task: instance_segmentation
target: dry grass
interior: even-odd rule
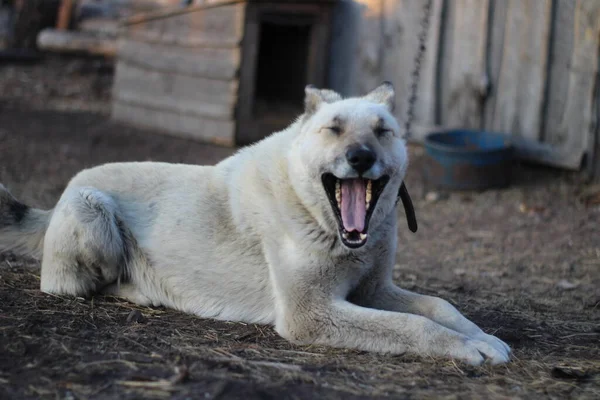
[[[498,334],[515,348],[515,360],[507,366],[474,368],[450,361],[381,355],[316,347],[295,347],[277,336],[270,327],[205,320],[168,310],[139,307],[115,298],[99,297],[89,300],[43,295],[37,289],[36,264],[11,257],[2,261],[0,334],[3,354],[1,358],[3,391],[12,398],[47,398],[72,394],[76,398],[199,397],[206,392],[209,398],[265,397],[269,394],[277,398],[351,398],[396,396],[419,397],[501,398],[511,397],[597,398],[600,393],[600,353],[598,346],[597,320],[585,320],[515,307],[499,312],[493,302],[471,308],[470,316],[489,330],[498,329]]]

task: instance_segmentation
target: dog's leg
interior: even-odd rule
[[[400,288],[389,282],[378,286],[376,290],[362,291],[359,297],[353,296],[352,301],[357,304],[375,309],[407,313],[423,316],[441,325],[474,339],[486,342],[508,356],[511,351],[508,345],[494,336],[485,333],[475,324],[462,315],[458,310],[447,301],[437,297],[418,294]]]
[[[475,324],[462,315],[458,310],[447,301],[437,297],[418,294],[400,288],[393,284],[391,276],[394,263],[395,243],[389,243],[388,250],[381,252],[370,275],[365,278],[349,297],[350,301],[361,306],[382,310],[413,314],[423,316],[445,327],[477,340],[486,342],[502,352],[508,357],[512,351],[508,345],[494,336],[485,333]]]
[[[344,299],[347,294],[348,283],[357,269],[357,265],[341,265],[320,255],[298,251],[293,243],[288,242],[279,246],[267,247],[265,254],[270,267],[276,303],[276,330],[282,336],[293,342],[305,344],[316,344],[398,354],[406,353],[458,359],[473,365],[480,365],[486,357],[494,364],[508,362],[507,356],[486,342],[479,341],[445,327],[427,318],[418,315],[379,310],[358,306]]]
[[[111,197],[94,188],[73,188],[67,190],[57,205],[50,221],[44,242],[44,249],[41,272],[41,291],[50,293],[80,296],[87,296],[99,290],[123,276],[127,251],[118,217],[118,206]]]
[[[493,365],[508,362],[507,356],[485,342],[473,339],[442,326],[422,316],[363,308],[342,300],[326,301],[324,296],[320,302],[303,304],[299,303],[285,311],[285,316],[278,321],[276,329],[282,336],[293,342],[303,344],[318,344],[330,346],[396,354],[410,354],[423,356],[442,357],[457,359],[472,365],[481,365],[487,357]]]

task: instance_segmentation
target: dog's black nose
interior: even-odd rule
[[[371,150],[362,146],[350,148],[346,153],[346,157],[349,164],[360,174],[361,174],[369,170],[374,164],[376,160],[376,154]]]

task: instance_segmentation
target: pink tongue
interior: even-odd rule
[[[344,229],[348,232],[355,230],[361,233],[364,229],[365,220],[366,214],[366,206],[365,202],[366,190],[366,185],[364,180],[360,179],[345,179],[341,181],[341,213]]]

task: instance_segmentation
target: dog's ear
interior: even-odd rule
[[[389,110],[391,112],[393,112],[395,107],[395,90],[393,84],[390,82],[386,81],[363,97],[366,99],[373,102],[385,105]]]
[[[330,89],[321,89],[320,91],[323,99],[326,103],[333,103],[337,101],[342,100],[342,96],[338,93]]]
[[[416,232],[418,228],[416,216],[413,204],[410,196],[406,187],[405,183],[403,182],[399,190],[398,196],[402,201],[404,208],[409,229],[414,233]]]
[[[319,89],[312,85],[307,85],[305,88],[305,98],[304,102],[305,106],[305,113],[310,115],[318,110],[322,103],[332,103],[342,99],[341,95],[334,91],[329,89]]]

